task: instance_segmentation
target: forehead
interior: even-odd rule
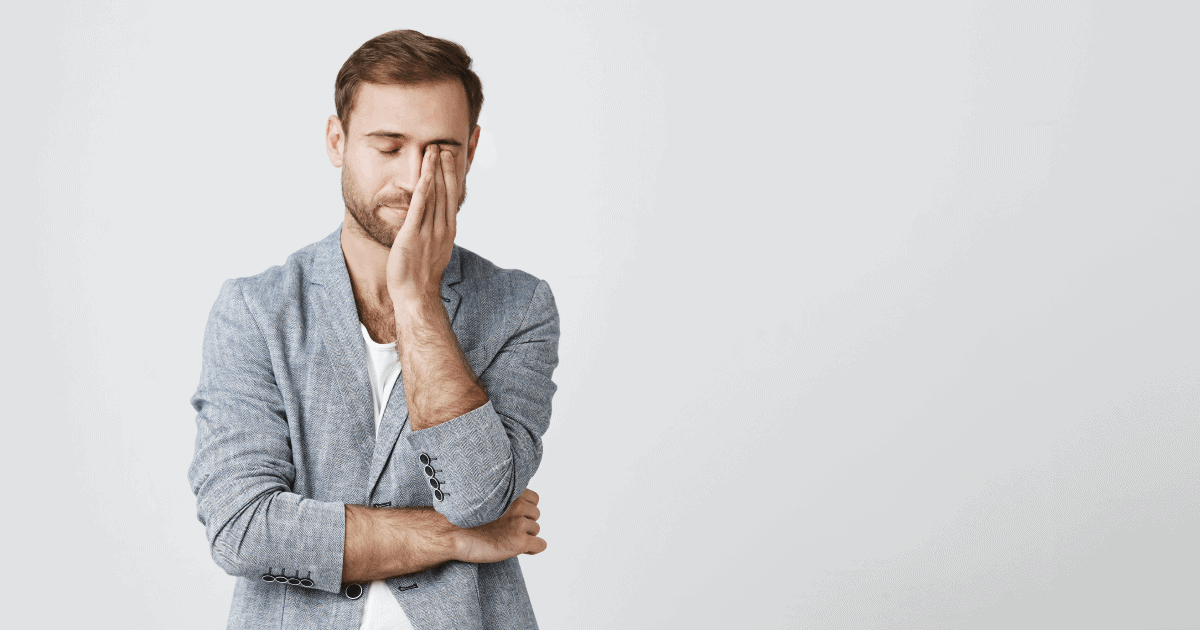
[[[390,84],[364,83],[360,85],[350,118],[354,136],[381,130],[398,132],[414,138],[431,137],[464,138],[468,135],[469,113],[466,94],[461,82],[452,79],[442,81],[413,84]]]

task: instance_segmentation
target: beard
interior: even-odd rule
[[[386,248],[391,248],[404,220],[396,217],[392,209],[383,210],[385,205],[391,208],[410,207],[413,194],[402,189],[370,199],[363,193],[348,164],[343,164],[341,180],[343,200],[346,208],[357,223],[370,238]],[[461,196],[455,210],[457,212],[465,201],[467,192],[464,180]],[[426,201],[434,201],[431,197]]]

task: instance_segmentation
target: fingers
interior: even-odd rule
[[[419,230],[425,217],[431,213],[426,211],[431,193],[434,180],[433,165],[433,152],[430,147],[426,147],[422,163],[420,176],[409,205],[409,209],[401,229],[407,228],[410,232],[414,230]]]
[[[542,526],[537,521],[541,514],[540,509],[537,505],[540,499],[539,494],[527,488],[515,502],[513,506],[520,509],[514,511],[523,517],[524,532],[528,535],[526,542],[527,547],[523,553],[529,555],[535,555],[542,552],[548,547],[545,540],[537,536],[540,532]]]
[[[434,165],[434,184],[436,192],[435,211],[430,218],[431,222],[428,227],[440,231],[446,228],[447,198],[446,171],[443,167],[442,153],[440,146],[434,145],[434,154],[432,158]]]
[[[529,549],[523,553],[530,555],[535,555],[543,551],[547,548],[547,544],[544,539],[537,537],[532,537],[529,542]]]
[[[441,158],[443,173],[446,173],[445,179],[447,191],[447,203],[446,226],[453,235],[456,229],[456,219],[462,187],[458,174],[453,154],[448,151],[442,151]]]
[[[516,517],[522,517],[526,519],[537,520],[541,514],[540,510],[536,504],[538,497],[535,493],[527,490],[511,504],[506,513]]]

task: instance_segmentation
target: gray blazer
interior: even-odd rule
[[[410,429],[402,379],[394,386],[376,438],[365,347],[338,232],[293,254],[285,263],[252,277],[225,281],[206,324],[200,385],[191,401],[197,413],[197,437],[189,477],[216,564],[238,578],[227,627],[359,629],[364,599],[349,599],[341,581],[345,528],[344,505],[431,506],[459,527],[474,527],[497,519],[526,487],[539,464],[551,412],[559,328],[556,306],[547,283],[521,271],[503,269],[456,245],[440,286],[443,302],[465,356],[488,390],[489,403],[435,427],[414,432]],[[386,581],[417,630],[537,627],[517,558],[493,564],[450,562],[427,571]],[[432,459],[433,483],[420,460],[423,454]]]

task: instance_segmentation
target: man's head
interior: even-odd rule
[[[336,116],[331,116],[327,124],[327,151],[334,166],[341,167],[343,195],[347,211],[347,228],[354,229],[351,219],[373,240],[389,248],[401,226],[420,173],[421,159],[426,146],[434,143],[451,152],[464,183],[462,198],[450,201],[457,209],[465,198],[465,175],[469,169],[479,137],[478,117],[483,103],[481,81],[471,69],[471,59],[460,45],[409,30],[392,31],[371,39],[354,52],[339,71],[335,85]]]

